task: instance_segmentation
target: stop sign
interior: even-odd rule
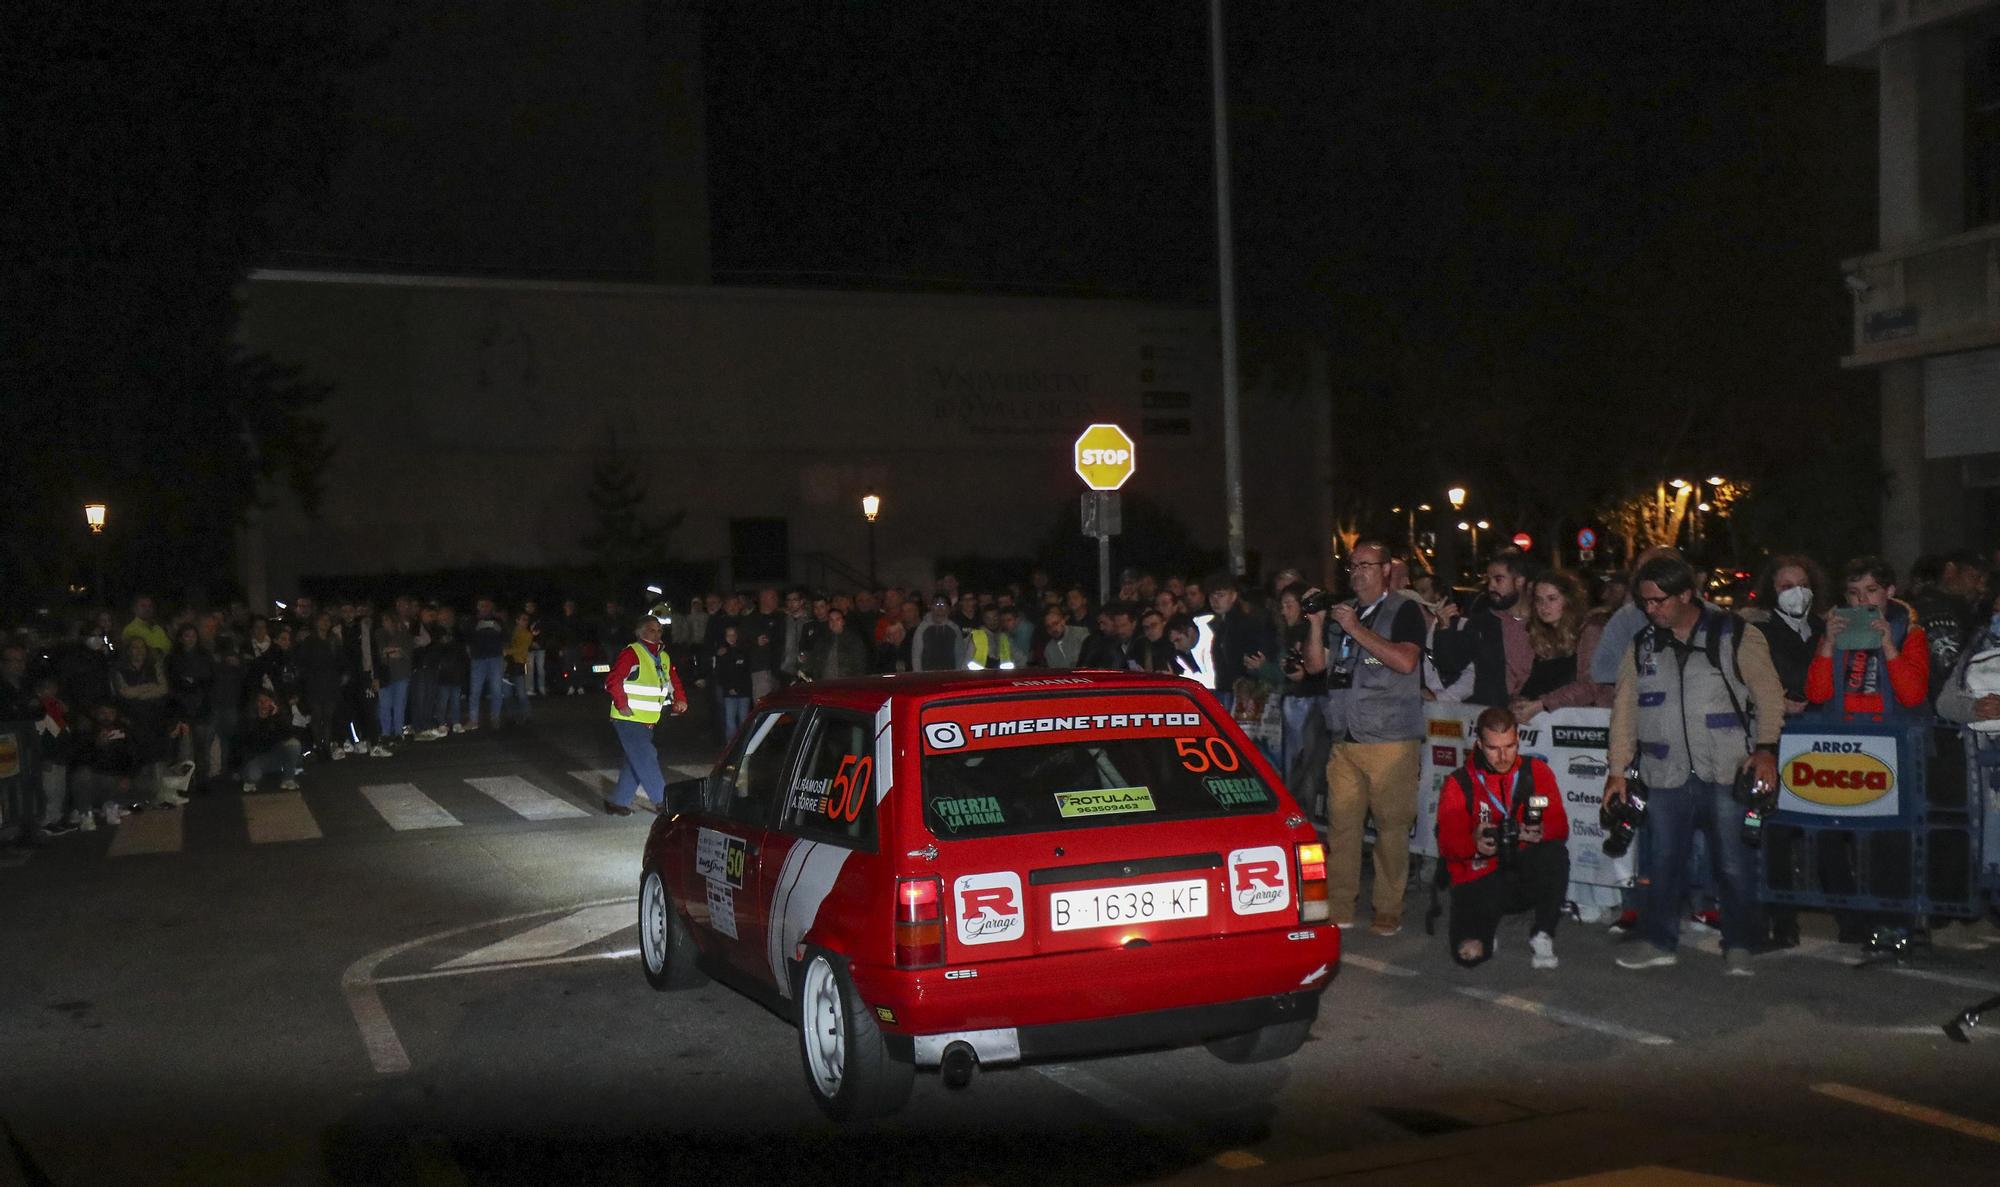
[[[1074,469],[1091,490],[1114,491],[1122,487],[1135,471],[1135,451],[1133,442],[1123,429],[1114,424],[1092,424],[1076,439],[1074,447]]]

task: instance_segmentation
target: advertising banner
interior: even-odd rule
[[[1825,817],[1881,817],[1898,815],[1901,807],[1898,731],[1874,735],[1850,732],[1818,733],[1809,728],[1784,731],[1779,744],[1780,812]]]
[[[1614,860],[1602,851],[1603,832],[1598,816],[1606,773],[1610,711],[1605,709],[1571,708],[1546,712],[1519,727],[1521,753],[1544,759],[1555,773],[1570,823],[1570,878],[1573,883],[1607,886],[1629,886],[1633,879],[1634,851]],[[1432,702],[1426,704],[1426,734],[1421,748],[1418,817],[1411,851],[1437,857],[1435,830],[1438,799],[1446,777],[1471,756],[1472,724],[1482,710],[1480,706]]]

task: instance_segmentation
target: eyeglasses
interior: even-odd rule
[[[1653,597],[1639,596],[1637,600],[1642,609],[1651,609],[1672,601],[1680,595],[1675,594]]]
[[[1346,569],[1347,572],[1352,573],[1364,568],[1371,567],[1386,567],[1390,562],[1357,561],[1349,564]]]

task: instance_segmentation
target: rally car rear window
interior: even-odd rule
[[[957,702],[932,707],[923,714],[922,791],[926,823],[937,838],[951,839],[1262,813],[1276,808],[1276,796],[1243,755],[1188,695],[1163,692]]]

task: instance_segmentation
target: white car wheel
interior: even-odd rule
[[[647,982],[656,990],[692,987],[706,980],[696,965],[696,951],[657,870],[651,870],[643,878],[639,898],[640,953]]]
[[[828,951],[812,950],[795,983],[795,1020],[799,1026],[802,1061],[809,1090],[822,1110],[835,1121],[856,1121],[891,1114],[902,1107],[912,1091],[915,1070],[907,1052],[900,1059],[892,1054],[874,1015],[861,1000],[844,963]]]

